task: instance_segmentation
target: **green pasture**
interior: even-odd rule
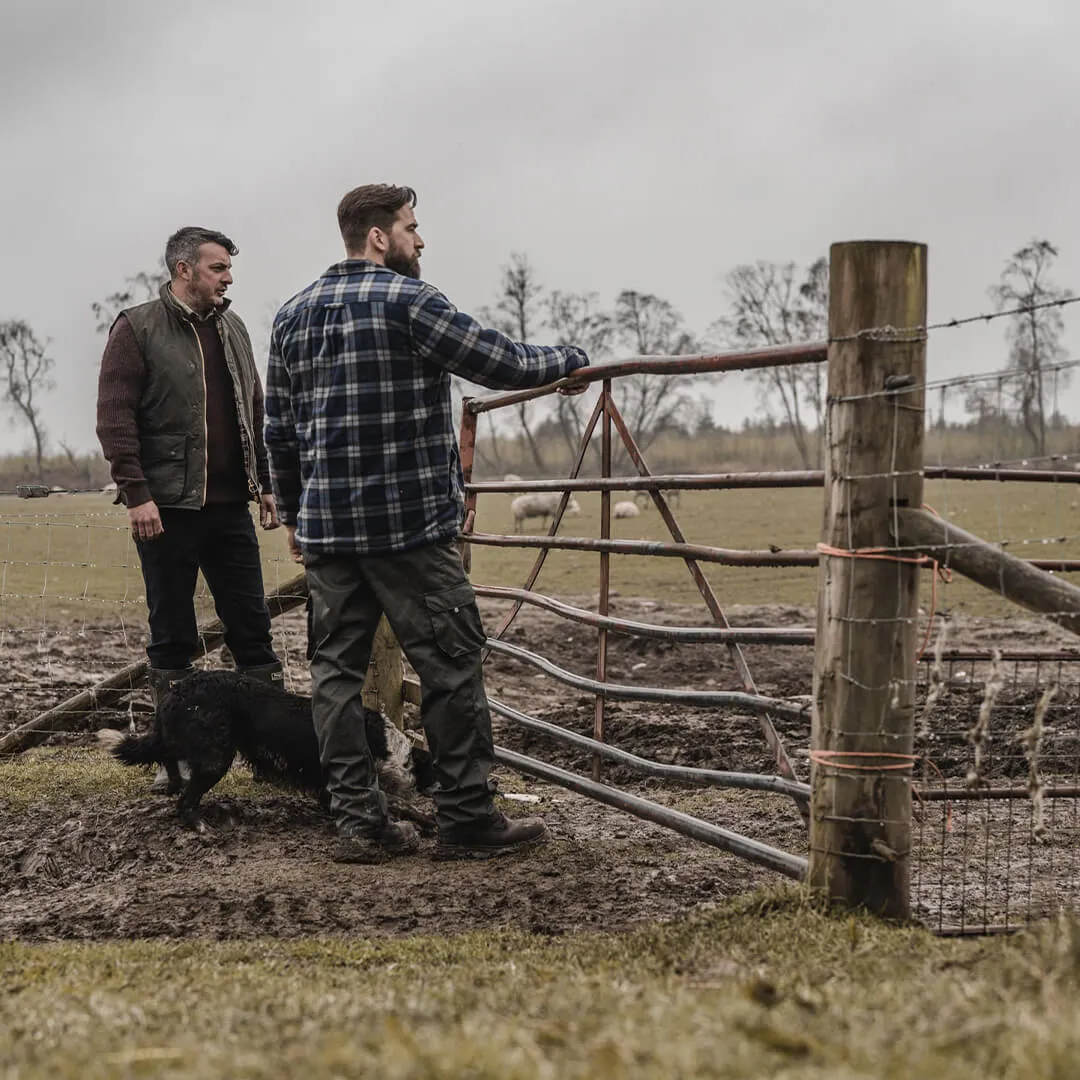
[[[28,500],[0,497],[0,627],[85,620],[104,622],[143,615],[143,585],[123,510],[102,494]],[[1007,541],[1012,552],[1020,556],[1080,558],[1080,485],[947,481],[926,484],[926,501],[958,525],[991,541]],[[688,542],[740,549],[813,549],[821,526],[821,491],[816,489],[684,493],[676,514]],[[817,571],[810,569],[731,568],[709,563],[704,571],[723,605],[756,604],[814,605]],[[612,589],[621,594],[694,602],[698,595],[684,564],[677,559],[611,556]],[[600,556],[594,552],[550,552],[536,587],[553,595],[591,595],[598,591]],[[500,549],[474,545],[472,577],[476,583],[522,585],[536,557],[536,549]],[[937,608],[1000,617],[1012,610],[1006,602],[958,578],[951,585],[939,586]],[[283,531],[260,532],[268,590],[291,578],[298,570],[287,556]],[[511,534],[510,494],[487,494],[479,499],[476,531]],[[657,513],[650,507],[638,518],[613,521],[612,535],[619,538],[670,539]],[[599,536],[599,495],[581,495],[582,515],[563,519],[562,535]],[[202,596],[203,609],[210,613],[209,597]],[[539,521],[532,521],[530,531],[540,533]],[[925,604],[930,601],[927,573]]]

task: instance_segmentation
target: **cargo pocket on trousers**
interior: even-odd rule
[[[440,650],[448,656],[454,658],[479,650],[484,644],[485,636],[476,605],[472,587],[467,581],[451,588],[423,595],[431,621],[433,637]]]

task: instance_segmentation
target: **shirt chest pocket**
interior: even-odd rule
[[[485,642],[485,635],[476,604],[472,587],[467,581],[454,587],[423,595],[431,623],[434,639],[440,650],[450,657],[454,658],[479,650]]]

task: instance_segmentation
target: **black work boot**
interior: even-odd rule
[[[152,701],[156,711],[172,686],[181,681],[195,671],[194,666],[178,669],[167,669],[149,668],[147,672]],[[160,765],[149,789],[151,794],[160,795],[174,794],[180,789],[170,779],[167,769],[164,765]],[[186,762],[180,760],[177,764],[181,781],[186,782],[190,779],[190,768]]]
[[[280,661],[275,661],[269,664],[246,666],[236,666],[237,673],[275,687],[279,689],[284,689],[284,682],[283,667]]]
[[[499,812],[491,817],[466,825],[457,825],[440,829],[435,851],[435,859],[486,858],[526,848],[543,842],[547,839],[546,827],[542,819],[537,817],[510,819]]]
[[[381,863],[394,856],[405,855],[415,852],[419,846],[419,835],[415,827],[408,822],[387,820],[380,828],[338,836],[334,843],[331,857],[334,862],[368,864]]]

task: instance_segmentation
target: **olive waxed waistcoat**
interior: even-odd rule
[[[196,329],[166,283],[160,290],[160,298],[125,310],[121,313],[130,323],[145,363],[146,376],[137,416],[140,463],[153,499],[159,506],[199,509],[204,503],[206,490],[206,391],[202,351]],[[261,389],[249,336],[241,319],[229,311],[227,301],[211,315],[221,338],[234,394],[249,495],[254,498],[259,495],[261,469],[255,448],[262,446],[261,430],[256,434],[256,394],[261,408]]]

